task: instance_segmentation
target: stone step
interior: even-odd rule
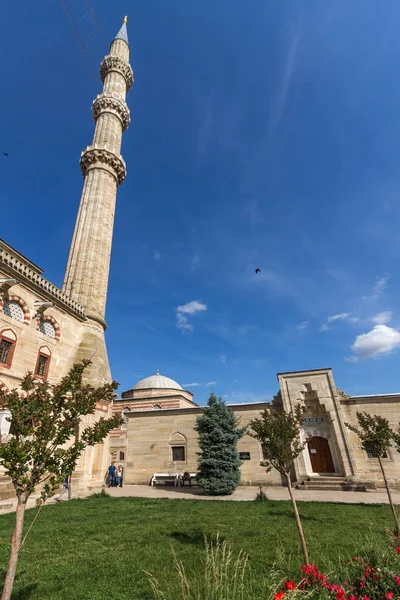
[[[313,477],[311,476],[296,486],[298,490],[321,491],[361,491],[365,492],[369,489],[373,488],[373,485],[365,482],[355,482],[344,477],[336,476],[329,477],[325,476],[319,477]]]

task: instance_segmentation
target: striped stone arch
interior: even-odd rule
[[[37,318],[36,329],[39,330],[42,323],[46,321],[51,322],[55,330],[55,340],[59,342],[61,334],[60,328],[56,320],[53,316],[45,314]]]
[[[10,295],[6,293],[0,297],[0,312],[4,312],[3,311],[5,304],[10,301],[14,301],[18,303],[21,307],[24,313],[24,319],[22,323],[26,325],[29,324],[31,317],[29,308],[25,302],[22,298],[16,295]]]
[[[118,451],[117,449],[110,451],[111,457],[111,462],[116,462],[118,459]]]

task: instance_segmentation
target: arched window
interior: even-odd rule
[[[51,356],[51,350],[46,346],[44,346],[39,349],[36,365],[35,372],[36,376],[43,379],[47,379],[50,364]]]
[[[162,408],[160,404],[156,404],[152,405],[152,410],[160,410]]]
[[[25,316],[24,310],[20,304],[17,300],[9,300],[4,304],[3,309],[3,313],[6,315],[19,322],[24,322]]]
[[[187,443],[186,438],[182,433],[176,432],[171,436],[169,440],[170,452],[170,461],[176,463],[174,462],[179,462],[183,463],[187,462]]]
[[[11,366],[15,349],[17,340],[15,333],[10,329],[4,329],[0,334],[0,365],[4,368],[10,368]]]
[[[55,339],[56,337],[56,330],[53,324],[50,320],[45,320],[41,322],[39,329],[40,332],[50,338]]]

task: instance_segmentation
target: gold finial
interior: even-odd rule
[[[128,20],[128,18],[126,15],[123,20],[123,23],[126,24],[127,24]]]

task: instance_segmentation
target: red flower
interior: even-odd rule
[[[387,600],[391,600],[394,594],[392,593],[394,592],[387,592],[386,596]]]
[[[362,598],[362,600],[370,600],[368,596],[364,595]]]
[[[301,567],[304,574],[310,575],[316,578],[317,576],[318,578],[318,570],[316,565],[312,564],[308,565],[302,565],[302,567]]]
[[[283,599],[285,594],[283,593],[285,592],[278,592],[280,593],[276,593],[274,597],[274,600],[281,600]]]
[[[296,589],[296,585],[294,581],[288,580],[285,585],[287,590],[292,590]]]
[[[366,578],[368,578],[370,573],[367,569],[365,572],[366,573],[364,573]]]
[[[349,596],[348,600],[357,600],[356,596],[352,595],[350,596]]]
[[[365,583],[361,581],[360,583],[360,587],[363,588],[365,588]]]
[[[400,576],[396,576],[394,577],[396,582],[396,583],[400,585]]]
[[[398,551],[396,552],[400,554],[400,547],[398,546],[396,548],[395,546],[395,550]]]
[[[375,580],[379,580],[380,579],[379,575],[375,574],[374,577]]]

